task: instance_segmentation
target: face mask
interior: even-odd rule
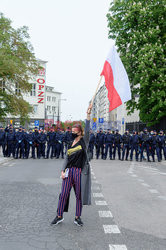
[[[78,134],[72,133],[73,140],[74,139],[78,137]]]

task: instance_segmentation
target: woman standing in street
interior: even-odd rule
[[[90,166],[88,161],[87,152],[89,140],[90,121],[90,117],[92,106],[92,104],[90,104],[87,111],[87,116],[84,134],[81,125],[77,124],[72,127],[72,132],[73,140],[67,151],[67,155],[66,156],[61,174],[62,180],[63,178],[62,185],[62,189],[59,198],[58,206],[57,211],[57,215],[51,224],[56,225],[60,223],[64,220],[63,216],[63,212],[68,210],[68,205],[70,192],[72,187],[74,187],[76,198],[76,211],[74,223],[79,226],[83,226],[83,223],[81,219],[82,205],[91,205],[91,185],[90,170]]]

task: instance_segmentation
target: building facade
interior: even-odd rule
[[[101,128],[105,130],[109,129],[114,130],[119,129],[120,133],[124,133],[126,127],[126,123],[133,122],[138,122],[139,120],[139,111],[135,111],[132,115],[127,115],[127,111],[126,106],[127,105],[123,104],[117,108],[110,112],[109,111],[109,105],[108,96],[107,98],[108,93],[107,89],[104,84],[103,84],[98,91],[95,97],[92,110],[91,117],[91,128],[95,131],[99,130],[99,128]]]
[[[38,75],[33,77],[31,81],[32,87],[31,91],[29,93],[23,94],[23,99],[25,100],[31,105],[32,109],[32,113],[29,114],[29,122],[26,122],[25,125],[26,128],[34,128],[35,126],[40,127],[44,127],[56,123],[57,112],[59,111],[59,115],[60,113],[60,101],[61,93],[54,90],[54,87],[48,86],[46,86],[46,66],[47,62],[42,60],[38,60],[40,64],[41,68],[39,71]],[[6,118],[6,125],[11,124],[16,128],[17,128],[21,125],[19,117],[17,116],[14,117],[9,114]],[[16,86],[15,92],[16,94],[21,91],[17,85]]]

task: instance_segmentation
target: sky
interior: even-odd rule
[[[107,15],[111,0],[25,0],[0,0],[0,10],[7,18],[11,19],[13,28],[17,28],[23,26],[28,26],[29,29],[30,41],[33,46],[36,57],[46,61],[48,61],[46,71],[46,84],[54,87],[57,92],[62,92],[61,98],[67,101],[61,101],[61,121],[85,119],[88,105],[95,92],[105,60],[111,46],[114,42],[108,38]]]

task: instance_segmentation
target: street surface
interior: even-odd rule
[[[94,160],[91,161],[92,171],[92,206],[86,206],[83,208],[82,219],[84,223],[84,227],[79,227],[74,224],[75,204],[74,192],[71,193],[69,213],[64,213],[64,220],[60,225],[49,225],[56,215],[57,204],[61,186],[60,172],[63,160],[59,159],[55,160],[34,159],[22,160],[23,159],[4,161],[1,157],[0,164],[0,250],[60,250],[64,249],[76,250],[78,249],[87,250],[166,250],[166,162],[159,163],[135,162],[126,161]]]

